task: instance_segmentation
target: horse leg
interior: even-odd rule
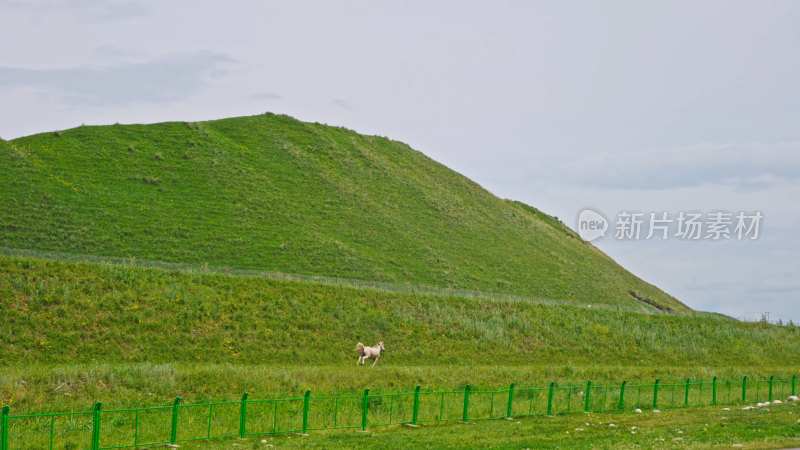
[[[378,357],[377,355],[371,367],[374,367],[377,362],[379,358],[379,354]]]
[[[360,365],[362,361],[362,357],[359,357],[357,362],[357,366],[359,366]]]

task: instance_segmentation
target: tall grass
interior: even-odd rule
[[[73,386],[87,398],[102,398],[103,385],[125,386],[122,397],[158,392],[157,397],[237,394],[256,385],[259,391],[282,392],[318,387],[333,391],[362,386],[449,385],[486,382],[493,385],[502,379],[520,382],[556,378],[654,378],[682,367],[679,376],[710,377],[731,370],[753,373],[790,367],[800,362],[800,344],[797,327],[741,322],[722,317],[643,314],[566,305],[414,294],[304,282],[183,272],[94,263],[70,263],[0,256],[0,313],[4,319],[0,334],[0,363],[4,377],[3,399],[35,404],[78,395],[66,387]],[[355,367],[355,342],[386,341],[387,349],[374,371]],[[26,379],[39,371],[37,383]],[[23,386],[40,386],[28,393]]]

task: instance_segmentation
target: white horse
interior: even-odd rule
[[[380,356],[381,351],[385,349],[383,341],[381,341],[374,347],[365,347],[363,343],[358,342],[355,350],[360,352],[359,358],[356,365],[364,365],[367,359],[374,359],[372,366],[373,368]]]

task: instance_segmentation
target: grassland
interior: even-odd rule
[[[147,401],[162,405],[179,394],[189,401],[233,399],[246,390],[264,395],[281,396],[309,389],[329,393],[357,392],[367,385],[379,391],[408,388],[418,384],[434,388],[462,387],[467,383],[489,387],[515,382],[541,385],[551,380],[582,382],[591,379],[618,383],[621,379],[651,381],[657,377],[667,378],[791,374],[800,362],[798,327],[739,322],[719,316],[646,314],[578,306],[412,294],[319,284],[211,274],[205,275],[92,263],[69,263],[0,256],[0,309],[5,324],[0,331],[1,400],[23,410],[70,407],[100,399],[120,407]],[[355,368],[354,343],[380,340],[387,342],[387,351],[375,369]]]
[[[559,448],[567,449],[582,448],[723,448],[742,447],[756,449],[788,448],[800,446],[800,408],[796,405],[783,404],[755,410],[744,411],[734,408],[724,412],[721,407],[695,408],[664,411],[660,414],[644,413],[598,413],[528,418],[508,421],[504,420],[435,426],[413,429],[398,428],[373,430],[369,433],[342,432],[316,433],[306,437],[291,436],[251,437],[245,440],[222,440],[183,444],[183,448],[229,449],[234,444],[243,449],[263,449],[270,445],[283,448]]]
[[[275,271],[300,274],[483,291],[586,303],[630,305],[637,302],[632,292],[667,310],[687,311],[680,302],[628,272],[557,220],[527,205],[495,197],[471,181],[401,143],[380,137],[366,136],[341,128],[300,122],[289,117],[269,114],[207,122],[83,127],[0,142],[0,247],[46,250]]]

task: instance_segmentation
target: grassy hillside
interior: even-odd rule
[[[49,250],[197,264],[249,268],[416,285],[458,288],[597,304],[644,305],[634,294],[666,309],[688,310],[682,303],[632,275],[553,218],[523,204],[497,198],[474,183],[399,142],[323,125],[304,123],[285,116],[266,115],[197,123],[85,127],[0,142],[0,247]]]
[[[354,344],[359,340],[369,343],[382,339],[387,343],[387,356],[381,365],[448,364],[560,364],[591,365],[603,360],[622,365],[792,366],[800,363],[800,343],[797,326],[777,327],[764,324],[742,323],[721,317],[644,314],[601,308],[395,293],[320,284],[217,275],[201,275],[99,264],[50,262],[31,259],[0,257],[0,315],[4,318],[0,334],[0,360],[4,364],[28,363],[125,362],[167,363],[179,361],[205,363],[267,364],[272,363],[354,365]]]
[[[585,383],[586,379],[616,383],[623,379],[645,381],[696,378],[784,375],[795,373],[800,360],[800,331],[797,327],[738,322],[721,316],[645,314],[618,310],[612,306],[591,308],[523,301],[420,295],[323,284],[210,274],[205,275],[92,263],[69,263],[0,256],[0,404],[11,404],[15,411],[80,409],[99,399],[109,406],[163,405],[179,394],[188,402],[233,399],[246,390],[263,398],[312,389],[316,392],[357,392],[368,385],[376,392],[395,392],[420,383],[428,388],[498,387],[511,382],[540,386],[554,379],[562,383]],[[388,349],[375,368],[356,368],[355,341],[371,342],[385,340]]]

